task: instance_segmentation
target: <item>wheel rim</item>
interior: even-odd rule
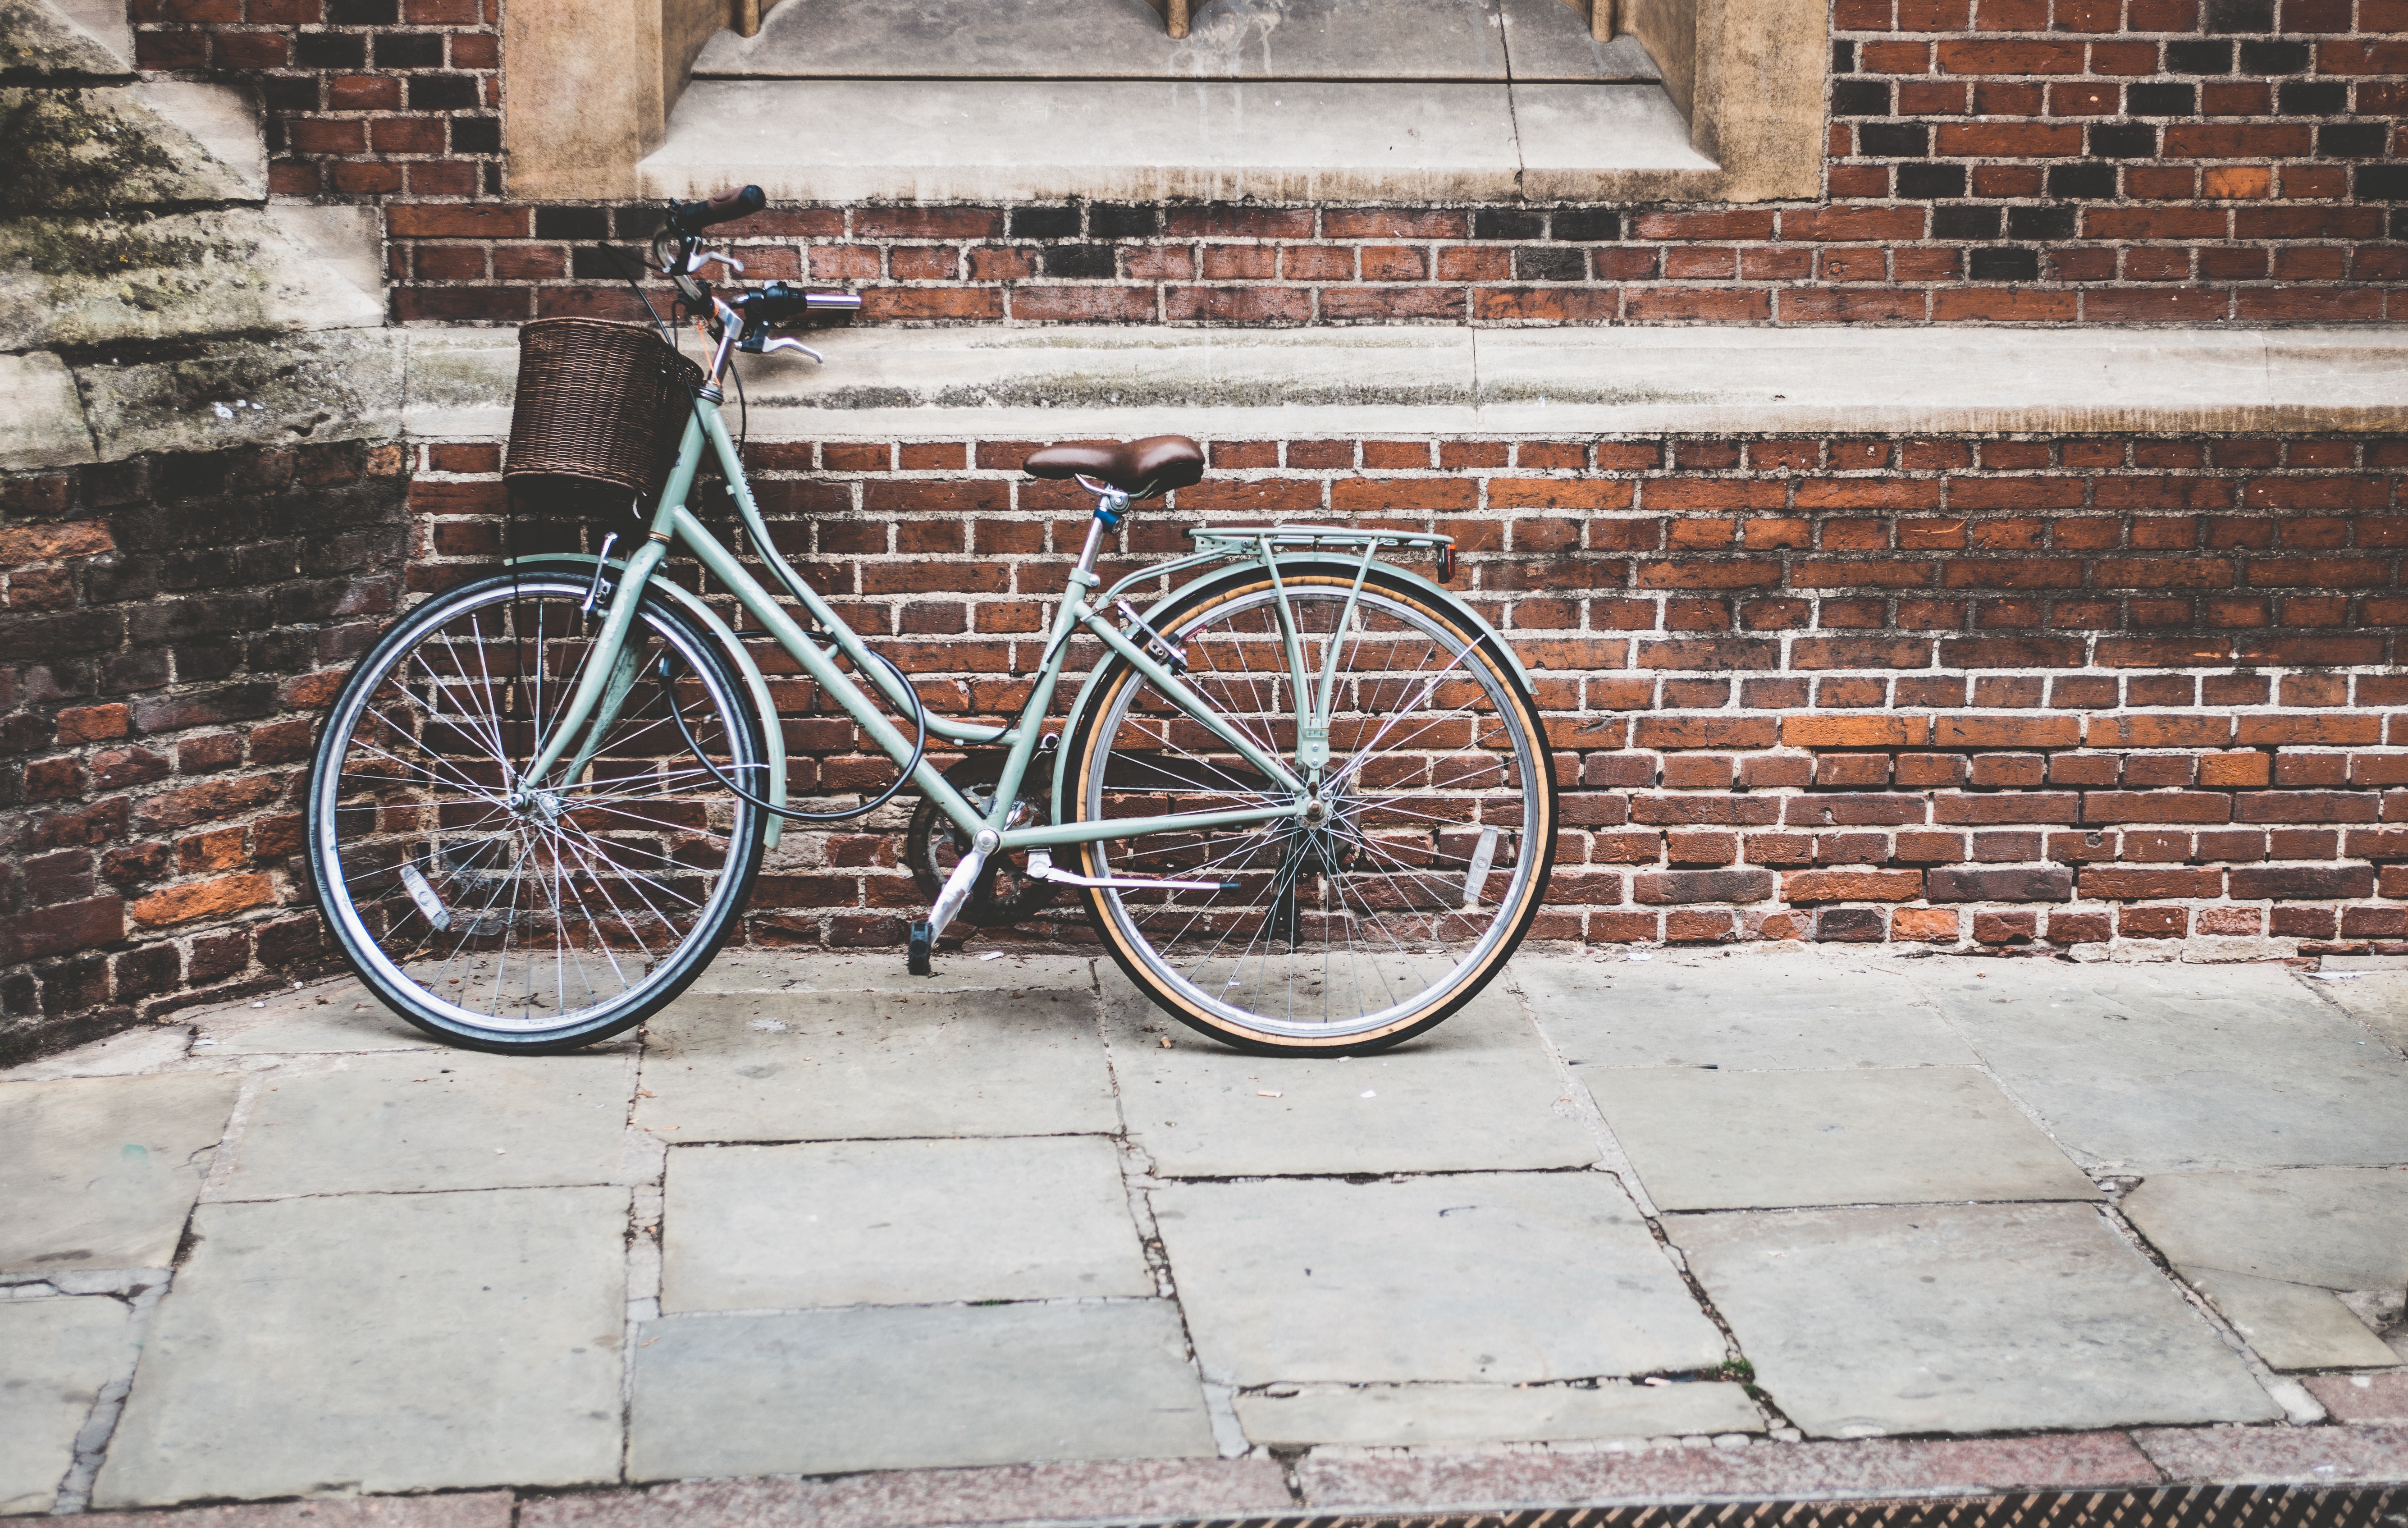
[[[1107,842],[1090,847],[1088,863],[1105,875],[1236,881],[1237,892],[1101,891],[1105,917],[1178,999],[1209,1021],[1284,1041],[1378,1034],[1441,1013],[1488,969],[1499,944],[1519,930],[1545,850],[1543,753],[1513,690],[1469,637],[1410,600],[1367,585],[1340,632],[1352,582],[1288,580],[1286,587],[1308,671],[1317,679],[1333,636],[1340,641],[1339,685],[1323,798],[1311,821]],[[1082,816],[1094,819],[1216,806],[1283,805],[1295,801],[1191,720],[1181,717],[1134,671],[1105,700],[1082,788]],[[1276,593],[1267,586],[1232,595],[1194,613],[1171,632],[1189,663],[1183,679],[1256,745],[1294,765],[1295,728]],[[1484,834],[1491,862],[1474,898],[1467,894]]]
[[[438,1026],[521,1038],[607,1023],[677,978],[729,915],[754,826],[752,810],[714,783],[678,736],[653,659],[674,653],[677,699],[704,753],[725,769],[732,740],[752,757],[732,688],[696,634],[647,606],[629,633],[633,672],[623,710],[575,779],[527,780],[523,774],[593,655],[580,583],[528,579],[412,618],[394,646],[380,649],[373,684],[356,679],[338,707],[311,791],[318,870],[328,915],[370,982]]]

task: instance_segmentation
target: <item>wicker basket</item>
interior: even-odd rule
[[[525,324],[520,331],[520,363],[505,478],[515,493],[552,502],[602,497],[614,504],[628,495],[649,509],[673,463],[693,400],[703,381],[702,368],[672,349],[647,324],[560,317]]]

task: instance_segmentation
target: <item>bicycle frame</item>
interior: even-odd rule
[[[1379,550],[1389,546],[1450,547],[1452,538],[1425,533],[1314,528],[1198,532],[1198,552],[1141,571],[1092,599],[1100,579],[1092,569],[1104,536],[1128,501],[1109,491],[1091,520],[1085,546],[1069,574],[1031,691],[1013,725],[1000,728],[968,724],[924,712],[930,734],[954,742],[1007,748],[992,807],[982,813],[924,757],[911,781],[987,853],[1040,849],[1165,831],[1254,825],[1304,816],[1326,765],[1337,657],[1334,645],[1319,674],[1310,673],[1284,598],[1277,607],[1297,707],[1298,746],[1294,767],[1223,720],[1150,650],[1158,639],[1140,622],[1140,641],[1132,641],[1110,622],[1113,602],[1130,583],[1253,553],[1277,583],[1280,547],[1308,542],[1361,551],[1354,584],[1356,596]],[[609,694],[643,592],[674,546],[689,551],[864,731],[899,765],[910,757],[913,744],[835,661],[839,653],[907,714],[915,704],[885,669],[870,661],[862,640],[776,550],[723,417],[716,382],[698,396],[644,542],[625,558],[615,586],[609,586],[603,628],[567,708],[526,771],[520,788],[550,775],[590,723],[595,735],[609,725],[626,686]],[[1193,812],[1098,822],[1008,827],[1067,662],[1069,637],[1083,629],[1135,668],[1165,697],[1294,799],[1285,805]],[[752,545],[785,591],[821,630],[806,631],[685,505],[707,446],[716,455]],[[785,781],[778,770],[766,799],[783,805]],[[777,729],[778,715],[764,710],[764,729]]]

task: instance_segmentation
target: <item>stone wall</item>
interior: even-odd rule
[[[1806,203],[1750,208],[1110,206],[781,208],[745,225],[753,273],[866,287],[872,320],[1314,324],[1448,320],[1485,323],[2331,323],[2400,319],[2408,180],[2392,138],[2408,94],[2408,8],[2401,0],[1835,0],[1825,195]],[[502,321],[626,308],[613,271],[580,245],[649,234],[650,207],[512,203],[502,196],[498,0],[142,0],[137,48],[145,69],[258,79],[266,94],[277,192],[383,204],[397,319]]]
[[[1786,938],[2235,959],[2408,937],[2408,696],[2395,647],[2408,625],[2408,440],[2264,437],[1215,440],[1209,482],[1131,515],[1112,576],[1185,546],[1184,528],[1204,520],[1393,524],[1452,532],[1464,549],[1455,581],[1533,670],[1556,748],[1567,825],[1539,937],[1609,943]],[[1019,478],[1027,441],[757,444],[757,489],[785,549],[855,626],[914,671],[933,706],[988,718],[1018,703],[1089,505],[1076,488]],[[749,936],[763,943],[894,944],[922,900],[896,860],[897,819],[852,832],[788,832],[755,899]],[[433,446],[411,489],[434,554],[412,576],[430,589],[489,565],[502,533],[494,447]],[[781,680],[797,793],[889,780],[892,766],[832,742],[807,685]],[[1037,936],[1083,936],[1076,913]]]

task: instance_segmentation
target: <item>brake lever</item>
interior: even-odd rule
[[[695,252],[687,262],[685,274],[698,274],[707,264],[714,261],[725,266],[734,275],[742,276],[746,267],[738,260],[724,252],[705,251]]]
[[[765,340],[761,348],[761,353],[774,353],[790,351],[804,354],[822,364],[825,364],[825,357],[819,352],[789,337],[779,337]]]

